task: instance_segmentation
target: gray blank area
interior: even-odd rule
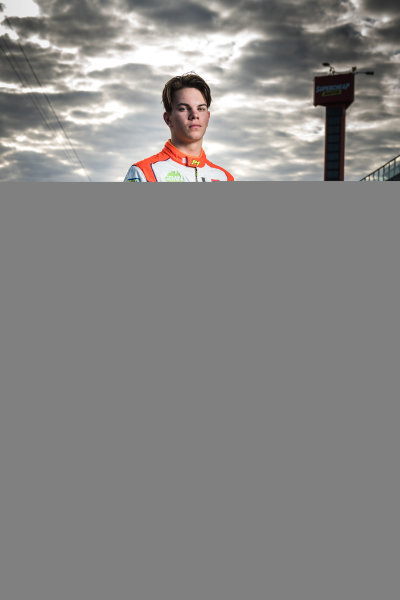
[[[0,189],[0,465],[1,597],[8,600],[393,600],[399,599],[399,293],[400,209],[396,184],[236,184],[224,186],[135,186],[120,184],[2,185]]]

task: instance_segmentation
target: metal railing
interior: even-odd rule
[[[392,159],[390,161],[360,180],[361,181],[388,181],[392,179],[397,175],[400,175],[400,154]]]

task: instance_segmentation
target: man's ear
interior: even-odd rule
[[[170,117],[169,113],[165,112],[164,111],[163,117],[166,124],[170,127]]]

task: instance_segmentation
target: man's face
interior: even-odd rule
[[[196,88],[184,88],[175,92],[171,113],[164,113],[164,120],[170,128],[172,138],[181,143],[193,143],[202,139],[207,128],[210,116],[205,99],[200,91]]]

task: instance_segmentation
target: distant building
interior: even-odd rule
[[[361,181],[400,181],[400,154],[388,162],[382,166],[360,180]]]

